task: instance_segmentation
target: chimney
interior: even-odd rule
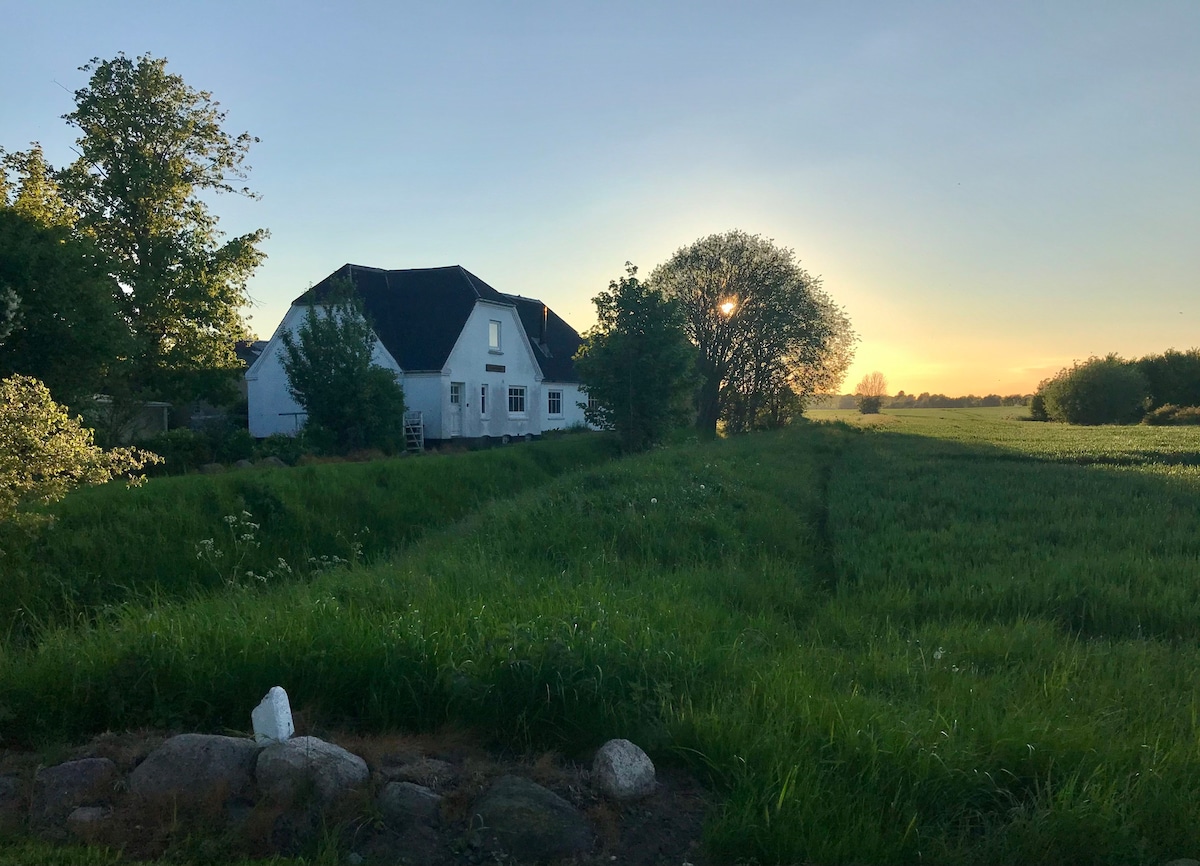
[[[546,346],[546,336],[548,313],[548,307],[543,304],[542,311],[539,338],[539,342],[542,346]]]

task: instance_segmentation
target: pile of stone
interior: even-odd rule
[[[208,829],[225,834],[256,831],[267,840],[265,853],[296,854],[330,826],[382,827],[383,833],[363,832],[356,840],[355,862],[394,862],[398,852],[411,860],[434,859],[447,843],[447,823],[456,821],[453,844],[484,858],[507,857],[516,862],[549,862],[589,854],[596,846],[596,830],[579,808],[531,779],[510,773],[484,782],[463,809],[461,780],[451,764],[425,755],[371,772],[365,759],[335,744],[310,736],[296,736],[287,693],[276,686],[252,713],[254,738],[187,733],[170,737],[123,777],[113,760],[95,756],[39,769],[28,793],[17,778],[0,776],[0,821],[26,826],[43,837],[112,844],[133,830],[146,833],[187,816],[203,815]],[[611,740],[597,751],[589,777],[596,796],[629,803],[655,793],[655,767],[643,751],[628,740]],[[455,790],[455,808],[447,810],[444,791]]]

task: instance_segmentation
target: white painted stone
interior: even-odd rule
[[[294,733],[294,725],[288,697],[286,692],[282,687],[276,686],[270,689],[262,701],[252,712],[252,722],[256,741],[260,743],[281,742],[290,738]]]
[[[629,740],[623,739],[614,739],[607,742],[598,750],[593,763],[593,776],[599,787],[608,795],[619,800],[632,800],[646,796],[654,792],[656,785],[655,767],[643,750]]]

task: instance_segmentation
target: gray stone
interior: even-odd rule
[[[240,459],[235,462],[234,467],[239,470],[252,468],[254,464],[251,460],[247,459]]]
[[[654,765],[644,751],[627,739],[614,739],[605,743],[597,752],[593,762],[592,772],[595,783],[605,794],[618,800],[635,800],[652,794],[657,786]]]
[[[593,847],[593,832],[583,815],[569,803],[554,793],[526,779],[513,776],[503,776],[476,804],[471,816],[478,842],[493,853],[506,855],[519,862],[534,861],[551,861],[584,854]]]
[[[92,841],[98,832],[107,824],[113,814],[111,808],[100,806],[85,806],[74,809],[68,816],[66,820],[67,829],[76,836],[85,841]]]
[[[23,795],[21,781],[15,776],[0,776],[0,832],[11,832],[19,827],[24,817],[25,808],[27,804]]]
[[[385,785],[378,798],[379,810],[385,822],[393,828],[402,829],[415,824],[431,824],[437,820],[442,797],[427,787],[409,782],[391,782]]]
[[[111,801],[118,772],[115,764],[107,758],[89,758],[68,762],[40,770],[35,777],[33,803],[31,817],[34,822],[59,822],[78,807],[105,805]]]
[[[322,805],[329,805],[365,787],[369,778],[369,770],[363,759],[338,746],[313,737],[296,737],[282,742],[272,743],[262,750],[257,759],[256,773],[260,792],[282,802],[289,802],[311,790]]]
[[[129,778],[129,791],[149,799],[174,798],[180,801],[214,803],[249,794],[253,787],[254,764],[259,748],[252,740],[218,735],[182,734],[170,738],[134,769]]]
[[[200,472],[207,475],[212,474],[218,474],[224,472],[224,466],[219,463],[209,463],[201,466],[200,468]]]
[[[265,746],[271,742],[287,740],[294,734],[294,726],[289,699],[285,690],[279,686],[273,686],[252,713],[251,718],[256,742]]]
[[[390,781],[412,782],[427,787],[436,788],[454,779],[456,775],[454,766],[443,760],[423,756],[397,766],[383,766],[382,771],[383,776]]]
[[[285,468],[287,465],[282,459],[274,455],[270,455],[257,461],[257,465],[276,468]]]

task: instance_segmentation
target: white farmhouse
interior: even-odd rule
[[[250,434],[259,438],[280,433],[292,435],[303,426],[305,414],[288,392],[280,334],[297,329],[304,321],[310,302],[320,310],[334,280],[350,280],[377,335],[374,363],[394,371],[403,388],[408,409],[421,412],[426,441],[528,438],[552,430],[585,423],[580,401],[586,401],[571,361],[581,342],[578,333],[540,301],[499,292],[460,266],[403,270],[389,270],[346,264],[295,300],[263,351],[246,372]]]

